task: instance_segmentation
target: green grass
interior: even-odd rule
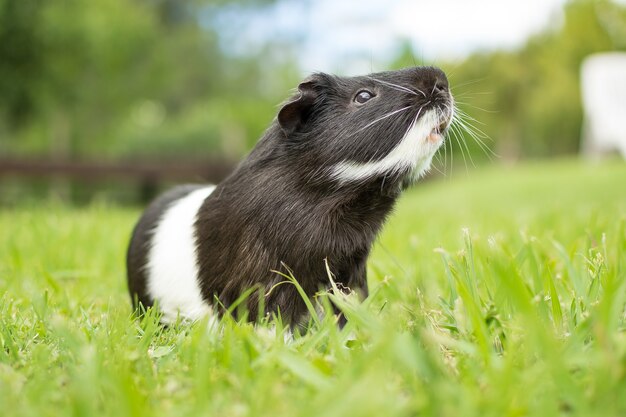
[[[264,328],[225,319],[221,335],[206,330],[205,323],[161,329],[151,314],[140,321],[132,319],[125,286],[124,255],[128,236],[139,211],[96,204],[83,210],[55,205],[0,211],[0,414],[4,416],[193,416],[197,415],[234,416],[618,416],[626,414],[626,164],[587,165],[576,162],[527,165],[510,169],[491,167],[421,184],[404,196],[376,246],[369,264],[371,296],[364,304],[341,300],[350,324],[340,331],[327,315],[306,334],[288,342]],[[312,302],[326,302],[322,295]]]

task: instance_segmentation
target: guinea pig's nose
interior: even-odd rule
[[[420,90],[429,95],[447,93],[449,89],[448,79],[445,74],[441,69],[434,67],[422,67],[418,73],[417,86]]]
[[[436,82],[435,80],[434,90],[441,93],[445,93],[447,92],[449,87],[447,77],[443,74],[443,78],[437,77]]]

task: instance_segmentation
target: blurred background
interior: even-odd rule
[[[453,141],[454,164],[441,160],[439,171],[462,170],[489,163],[513,163],[526,159],[565,157],[579,154],[585,127],[581,89],[581,64],[592,54],[626,50],[626,1],[536,0],[525,1],[481,0],[292,1],[284,0],[0,0],[0,206],[52,198],[80,204],[103,198],[125,204],[139,204],[173,182],[219,180],[252,147],[301,78],[314,71],[351,75],[425,64],[440,66],[448,73],[457,102],[488,151],[466,132],[464,141]]]

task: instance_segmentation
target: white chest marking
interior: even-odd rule
[[[363,163],[344,161],[332,167],[331,175],[340,182],[347,182],[358,181],[376,176],[407,169],[411,169],[415,176],[422,176],[430,167],[433,156],[442,143],[432,143],[428,138],[432,130],[437,125],[438,120],[435,112],[431,110],[426,113],[410,128],[397,146],[386,156],[381,160]]]
[[[196,320],[210,313],[211,309],[206,302],[202,299],[198,282],[198,269],[196,240],[194,234],[194,226],[199,208],[203,202],[211,193],[215,187],[211,186],[196,190],[172,204],[163,214],[160,221],[154,231],[149,252],[147,268],[148,276],[148,291],[150,295],[158,304],[163,314],[162,321],[168,323],[174,322],[178,315],[187,319]]]

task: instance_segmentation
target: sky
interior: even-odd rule
[[[424,61],[461,58],[478,49],[509,48],[521,45],[529,35],[551,25],[557,25],[561,18],[562,0],[403,0],[369,1],[347,0],[342,1],[322,0],[313,2],[309,19],[309,35],[302,61],[306,70],[334,70],[333,65],[345,66],[352,61],[353,71],[361,71],[360,67],[374,65],[393,56],[398,38],[409,41],[418,60]]]
[[[500,48],[513,48],[523,44],[527,37],[546,28],[559,25],[562,18],[562,7],[566,0],[346,0],[316,0],[294,1],[284,0],[260,12],[243,16],[237,11],[222,16],[223,27],[231,32],[224,37],[229,49],[244,53],[247,49],[259,46],[268,39],[296,39],[301,47],[295,52],[304,73],[327,71],[347,75],[378,69],[397,54],[398,40],[404,40],[410,43],[417,62],[434,63],[438,60],[461,59],[473,51]]]
[[[224,49],[244,54],[251,49],[259,48],[268,41],[296,41],[299,47],[295,54],[304,73],[324,71],[347,75],[384,69],[384,64],[398,54],[399,39],[409,42],[417,63],[434,63],[438,61],[460,59],[477,50],[510,49],[522,45],[530,35],[552,27],[558,27],[562,21],[564,0],[311,0],[279,0],[272,7],[261,7],[253,13],[244,13],[237,9],[221,14],[217,21],[221,24]],[[623,4],[626,0],[616,0]]]

